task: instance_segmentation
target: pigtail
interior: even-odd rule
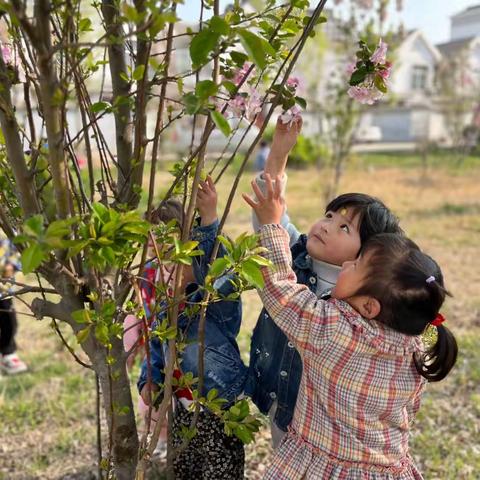
[[[443,325],[437,325],[437,342],[421,356],[414,356],[414,360],[417,372],[430,382],[438,382],[445,378],[456,362],[458,352],[458,348],[456,340],[454,336],[448,328]]]

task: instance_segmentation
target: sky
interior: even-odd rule
[[[480,0],[404,0],[404,8],[400,15],[403,19],[404,24],[407,30],[416,29],[422,30],[429,39],[435,44],[446,42],[450,40],[450,17],[468,7],[480,4]],[[184,4],[178,6],[178,13],[180,18],[192,21],[198,19],[199,4],[201,0],[184,0]],[[395,21],[398,19],[398,14],[393,6],[390,18]],[[226,0],[220,0],[221,9],[233,2]],[[317,1],[311,0],[311,5],[315,5]],[[332,1],[327,1],[327,8]]]

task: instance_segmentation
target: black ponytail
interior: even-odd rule
[[[446,297],[451,294],[444,287],[443,276],[438,264],[430,257],[421,251],[416,244],[403,235],[386,233],[372,236],[362,248],[362,255],[370,254],[369,271],[363,284],[355,294],[360,295],[371,295],[379,301],[381,306],[380,313],[375,319],[404,334],[413,336],[422,334],[436,319]],[[457,359],[458,347],[454,335],[442,323],[437,327],[437,341],[422,354],[414,356],[414,361],[417,371],[430,382],[440,381],[451,371]]]
[[[445,378],[456,363],[458,348],[456,340],[454,336],[448,328],[443,325],[436,326],[437,332],[437,342],[429,348],[423,355],[414,357],[415,365],[418,372],[430,382],[438,382]]]

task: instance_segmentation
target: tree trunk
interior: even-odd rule
[[[112,450],[113,469],[118,480],[130,480],[134,479],[138,458],[138,451],[139,445],[129,379],[126,368],[123,344],[121,340],[116,339],[113,343],[110,354],[117,360],[112,366],[108,366],[105,346],[98,348],[91,359],[98,374],[102,391],[109,433],[109,443]]]

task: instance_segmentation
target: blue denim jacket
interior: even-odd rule
[[[218,390],[218,396],[227,400],[229,405],[244,391],[244,387],[247,376],[247,369],[241,359],[238,345],[236,339],[240,329],[242,310],[241,299],[232,300],[223,300],[211,303],[206,310],[204,367],[204,385],[202,395],[214,388]],[[208,271],[208,262],[212,253],[218,229],[218,221],[208,226],[195,226],[191,239],[199,241],[198,248],[204,251],[204,255],[193,257],[193,268],[196,283],[192,283],[187,286],[188,303],[196,303],[202,300],[203,295],[197,286],[203,284]],[[198,350],[199,346],[197,339],[200,316],[196,314],[189,318],[183,311],[178,318],[178,328],[183,331],[185,341],[187,345],[181,355],[181,369],[183,373],[192,372],[194,377],[198,377]],[[156,337],[150,340],[151,365],[152,381],[159,385],[163,384],[165,363],[164,352],[164,346]],[[236,291],[229,274],[217,279],[214,286],[222,296],[226,296]],[[137,385],[140,392],[147,381],[147,365],[144,359],[140,376]],[[225,251],[221,244],[218,257],[224,256]],[[161,322],[166,314],[160,314],[155,322]]]
[[[263,309],[252,334],[250,357],[249,373],[245,390],[262,413],[267,414],[276,399],[277,406],[274,423],[285,432],[292,419],[303,369],[301,358],[294,346],[278,326],[273,321],[267,311]],[[311,261],[306,249],[307,235],[301,235],[297,241],[291,248],[293,265],[293,269],[297,277],[297,282],[308,286],[311,291],[315,293],[317,286],[317,277],[311,266]]]

